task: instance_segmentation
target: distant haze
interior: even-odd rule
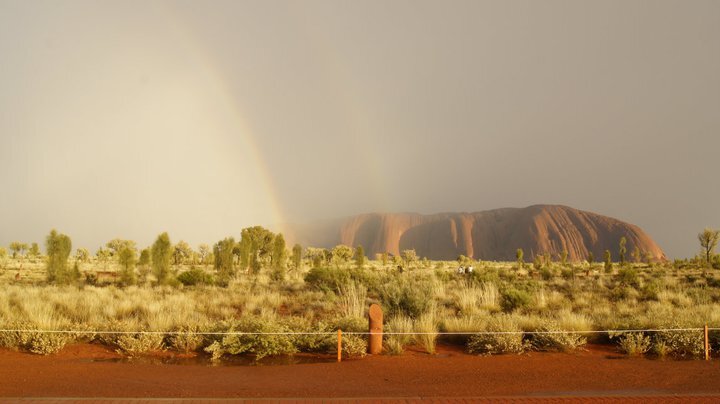
[[[467,212],[544,203],[561,204],[621,219],[642,227],[671,258],[693,256],[699,249],[695,235],[705,227],[720,228],[720,187],[717,182],[720,147],[720,2],[716,1],[301,1],[0,1],[0,246],[15,240],[41,242],[52,227],[71,236],[75,247],[94,248],[117,236],[149,244],[159,232],[168,231],[173,241],[212,243],[247,226],[303,222],[367,212]]]

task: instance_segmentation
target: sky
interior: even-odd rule
[[[648,232],[670,257],[690,257],[700,251],[696,236],[704,227],[720,228],[720,187],[717,180],[720,151],[720,1],[613,0],[601,1],[385,1],[136,1],[0,0],[0,246],[15,240],[41,243],[52,227],[71,236],[74,246],[94,249],[113,238],[133,239],[146,246],[163,230],[174,240],[209,244],[251,225],[277,226],[372,212],[469,212],[546,203],[567,205],[633,222]]]

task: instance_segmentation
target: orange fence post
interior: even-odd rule
[[[710,358],[709,353],[710,349],[709,345],[708,326],[709,325],[705,324],[704,329],[704,342],[705,356],[705,360],[709,360]]]
[[[341,329],[338,329],[337,338],[338,338],[337,343],[337,361],[341,363],[342,357],[342,333]]]

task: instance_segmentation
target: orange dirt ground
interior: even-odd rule
[[[684,401],[693,395],[696,401],[720,402],[720,360],[663,360],[626,357],[617,353],[613,347],[590,345],[587,350],[575,353],[536,353],[487,357],[468,355],[454,347],[439,347],[437,355],[429,355],[413,349],[401,356],[386,355],[349,360],[337,363],[327,356],[324,362],[281,365],[211,365],[203,361],[169,364],[156,359],[123,360],[114,352],[98,345],[79,344],[66,347],[62,352],[51,356],[41,356],[0,349],[0,401],[22,397],[86,397],[255,398],[397,398],[524,397],[532,401],[544,397],[598,397],[631,398],[663,396]]]

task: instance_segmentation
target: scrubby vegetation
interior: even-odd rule
[[[335,331],[344,331],[343,349],[347,355],[360,356],[366,352],[366,337],[351,333],[367,331],[366,309],[373,302],[384,307],[386,332],[417,333],[385,336],[385,352],[400,355],[410,344],[433,354],[438,342],[464,345],[469,352],[481,354],[521,353],[530,350],[580,350],[588,341],[617,344],[620,350],[630,355],[696,357],[703,354],[703,339],[699,331],[680,331],[586,334],[588,330],[626,330],[720,326],[720,273],[711,269],[717,256],[705,253],[698,258],[667,263],[650,262],[596,263],[592,260],[570,264],[563,256],[534,258],[532,266],[524,264],[521,250],[515,263],[483,262],[461,257],[457,261],[428,261],[404,251],[402,258],[381,254],[378,260],[368,260],[361,249],[338,248],[327,250],[294,246],[288,255],[284,240],[263,228],[244,229],[242,241],[226,238],[211,248],[203,244],[196,253],[185,243],[172,244],[167,234],[161,234],[151,248],[142,250],[138,260],[135,243],[115,239],[93,256],[83,249],[70,256],[70,237],[54,232],[47,238],[49,257],[26,253],[21,244],[9,246],[14,256],[0,255],[0,328],[13,331],[0,332],[0,346],[44,354],[54,353],[70,342],[96,341],[130,356],[161,350],[203,353],[219,359],[229,355],[251,355],[257,358],[301,352],[331,353],[337,348]],[[457,273],[459,264],[475,267],[471,273]],[[39,333],[35,330],[70,330],[74,333]],[[633,261],[643,261],[641,253],[633,252]],[[717,345],[720,335],[711,334],[711,340]]]

